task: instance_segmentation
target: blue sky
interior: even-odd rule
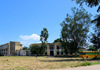
[[[10,41],[17,41],[22,43],[24,47],[25,46],[29,46],[29,44],[34,43],[39,43],[39,37],[41,30],[45,27],[46,27],[49,33],[49,35],[48,42],[52,43],[55,39],[60,37],[60,33],[61,29],[60,23],[66,18],[66,14],[68,13],[71,14],[71,8],[74,7],[78,7],[78,5],[74,2],[73,2],[70,0],[0,0],[0,45],[3,44],[8,43]],[[85,4],[84,7],[89,13],[91,13],[93,16],[98,13],[96,11],[97,7],[95,8],[88,8]]]

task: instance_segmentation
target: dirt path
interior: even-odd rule
[[[85,66],[73,68],[63,69],[53,69],[56,70],[100,70],[100,65],[94,65],[90,66]]]

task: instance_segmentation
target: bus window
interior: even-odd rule
[[[87,53],[82,53],[81,51],[80,55],[85,55]]]

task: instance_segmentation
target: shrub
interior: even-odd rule
[[[86,62],[85,62],[81,64],[81,66],[85,66],[92,65],[92,63]]]

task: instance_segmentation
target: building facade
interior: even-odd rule
[[[64,49],[65,48],[61,47],[61,43],[57,42],[55,43],[46,43],[47,49],[46,47],[46,51],[44,55],[52,56],[56,56],[65,55],[64,50]],[[36,45],[41,46],[41,43],[36,43],[38,44],[30,44],[32,45]]]
[[[0,46],[0,54],[3,55],[9,56],[13,56],[17,55],[17,51],[20,50],[22,50],[22,44],[19,43],[21,42],[12,42],[11,40],[11,42]]]

